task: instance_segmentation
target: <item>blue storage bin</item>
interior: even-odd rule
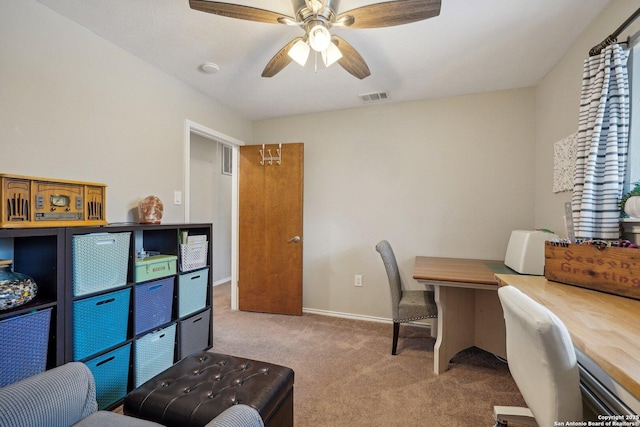
[[[52,308],[41,310],[13,317],[0,321],[0,387],[4,386],[28,377],[46,371],[46,366]]]
[[[209,343],[210,332],[211,308],[204,311],[179,322],[179,337],[180,359],[181,359],[195,352],[204,350],[208,347]]]
[[[118,344],[126,340],[128,327],[130,294],[130,289],[121,290],[73,302],[73,354],[74,360],[79,360]]]
[[[102,410],[115,403],[126,395],[127,391],[131,344],[130,343],[84,363],[90,370],[94,377],[96,388],[96,397],[98,404],[98,409]]]
[[[73,261],[72,276],[73,291],[74,297],[109,289],[120,286],[126,285],[128,268],[130,241],[130,232],[120,233],[98,233],[72,236],[72,257]]]
[[[134,346],[135,359],[134,362],[135,366],[134,371],[135,383],[135,387],[138,387],[148,380],[172,366],[174,359],[176,325],[175,323],[167,327],[150,333],[142,337],[135,341]]]
[[[209,268],[204,269],[178,276],[178,295],[179,317],[183,317],[202,309],[205,308],[207,301],[207,292]]]
[[[136,335],[144,332],[169,322],[171,317],[173,302],[174,276],[165,279],[139,284],[134,287],[135,301],[135,320],[134,327]]]

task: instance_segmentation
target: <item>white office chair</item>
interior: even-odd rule
[[[554,421],[583,421],[582,399],[579,384],[579,374],[576,355],[568,330],[558,317],[545,307],[536,302],[513,286],[499,287],[498,294],[503,308],[506,328],[506,339],[508,366],[528,408],[520,408],[501,406],[494,406],[495,426],[507,426],[509,421],[529,425],[546,427],[554,425]]]

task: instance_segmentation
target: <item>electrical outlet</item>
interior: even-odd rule
[[[356,274],[355,276],[354,285],[357,287],[362,287],[363,285],[362,275],[360,275]]]

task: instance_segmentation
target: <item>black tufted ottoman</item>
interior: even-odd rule
[[[293,392],[294,372],[289,368],[273,364],[210,352],[198,352],[185,358],[131,392],[124,398],[124,413],[172,427],[202,427],[231,405],[244,404],[254,407],[260,414],[266,427],[293,427]]]

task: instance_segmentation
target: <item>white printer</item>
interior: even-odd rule
[[[545,260],[544,256],[545,248],[545,242],[551,240],[559,238],[552,232],[540,230],[531,231],[521,230],[514,230],[511,234],[508,245],[505,258],[505,265],[515,271],[521,274],[534,275],[544,275],[544,268]]]

